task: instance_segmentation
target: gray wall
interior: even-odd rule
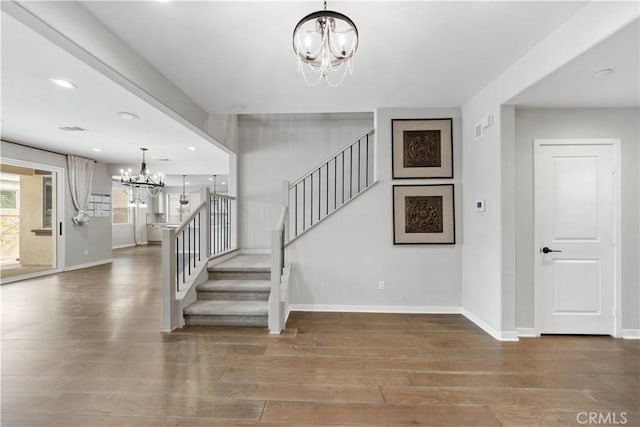
[[[459,109],[378,109],[375,118],[377,153],[377,175],[379,182],[356,200],[291,244],[289,254],[294,266],[291,282],[291,303],[342,309],[365,310],[369,309],[455,311],[461,306],[461,268],[462,214],[458,208],[462,190],[456,185],[456,245],[393,245],[392,216],[392,184],[430,184],[453,181],[459,184],[461,180],[391,180],[391,118],[433,118],[454,117],[454,174],[461,178],[461,118]],[[316,119],[257,122],[240,120],[240,184],[242,207],[242,247],[266,248],[268,232],[276,224],[280,211],[281,179],[295,180],[308,170],[373,126],[371,120]],[[385,290],[376,289],[380,280],[385,280]]]
[[[639,142],[640,110],[636,108],[608,109],[521,109],[516,111],[517,221],[516,265],[517,269],[517,326],[521,328],[533,328],[533,139],[542,138],[620,138],[622,155],[622,187],[621,191],[622,215],[622,329],[638,329],[640,325],[639,311],[640,295],[638,262],[640,258],[639,241],[640,232],[639,209],[640,178],[639,173]]]
[[[291,303],[298,304],[341,306],[357,310],[422,311],[457,311],[461,304],[461,270],[462,214],[460,204],[462,194],[459,184],[455,188],[456,228],[456,245],[393,245],[392,214],[392,186],[403,184],[461,183],[461,117],[458,109],[377,109],[375,122],[377,162],[376,166],[378,183],[359,198],[291,245],[290,252],[293,264]],[[455,180],[415,179],[391,180],[391,118],[442,118],[453,117],[454,169]],[[385,281],[385,290],[377,290],[378,281]]]
[[[111,217],[99,218],[91,218],[90,222],[83,226],[74,226],[70,218],[76,213],[73,206],[68,182],[66,158],[65,156],[2,141],[0,146],[2,158],[7,158],[38,163],[63,168],[65,172],[64,180],[61,184],[65,189],[63,232],[65,236],[65,268],[112,260],[111,244],[112,240],[112,232]],[[105,164],[95,163],[92,192],[111,193],[111,177],[107,175]],[[85,251],[89,252],[85,256]]]
[[[373,127],[372,116],[359,114],[331,115],[258,115],[241,117],[239,124],[238,186],[240,233],[240,248],[265,249],[269,248],[269,234],[278,222],[282,201],[281,185],[284,180],[293,181],[341,148]]]

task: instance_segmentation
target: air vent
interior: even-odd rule
[[[155,160],[163,162],[168,162],[171,160],[168,158],[159,158]]]
[[[62,126],[64,127],[59,127],[60,130],[70,132],[84,132],[89,130],[78,126]]]

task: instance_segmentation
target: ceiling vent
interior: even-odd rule
[[[60,130],[70,132],[84,132],[89,130],[78,126],[62,126],[64,127],[59,127]]]
[[[159,158],[155,160],[163,162],[168,162],[171,160],[168,158]]]

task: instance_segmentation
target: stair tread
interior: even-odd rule
[[[265,272],[270,271],[270,255],[237,255],[237,256],[217,264],[211,262],[208,267],[208,271],[225,272]]]
[[[223,292],[269,292],[271,286],[270,281],[260,280],[209,280],[196,286],[198,291],[210,292],[214,291]]]
[[[235,316],[266,316],[268,313],[268,301],[234,301],[207,300],[203,301],[197,301],[185,308],[184,315],[212,315]]]

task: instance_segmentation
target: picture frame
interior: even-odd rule
[[[392,119],[392,179],[453,178],[453,141],[452,118],[443,118],[441,119]]]
[[[431,185],[393,185],[393,231],[394,245],[411,244],[455,244],[455,197],[454,184],[435,184]]]

